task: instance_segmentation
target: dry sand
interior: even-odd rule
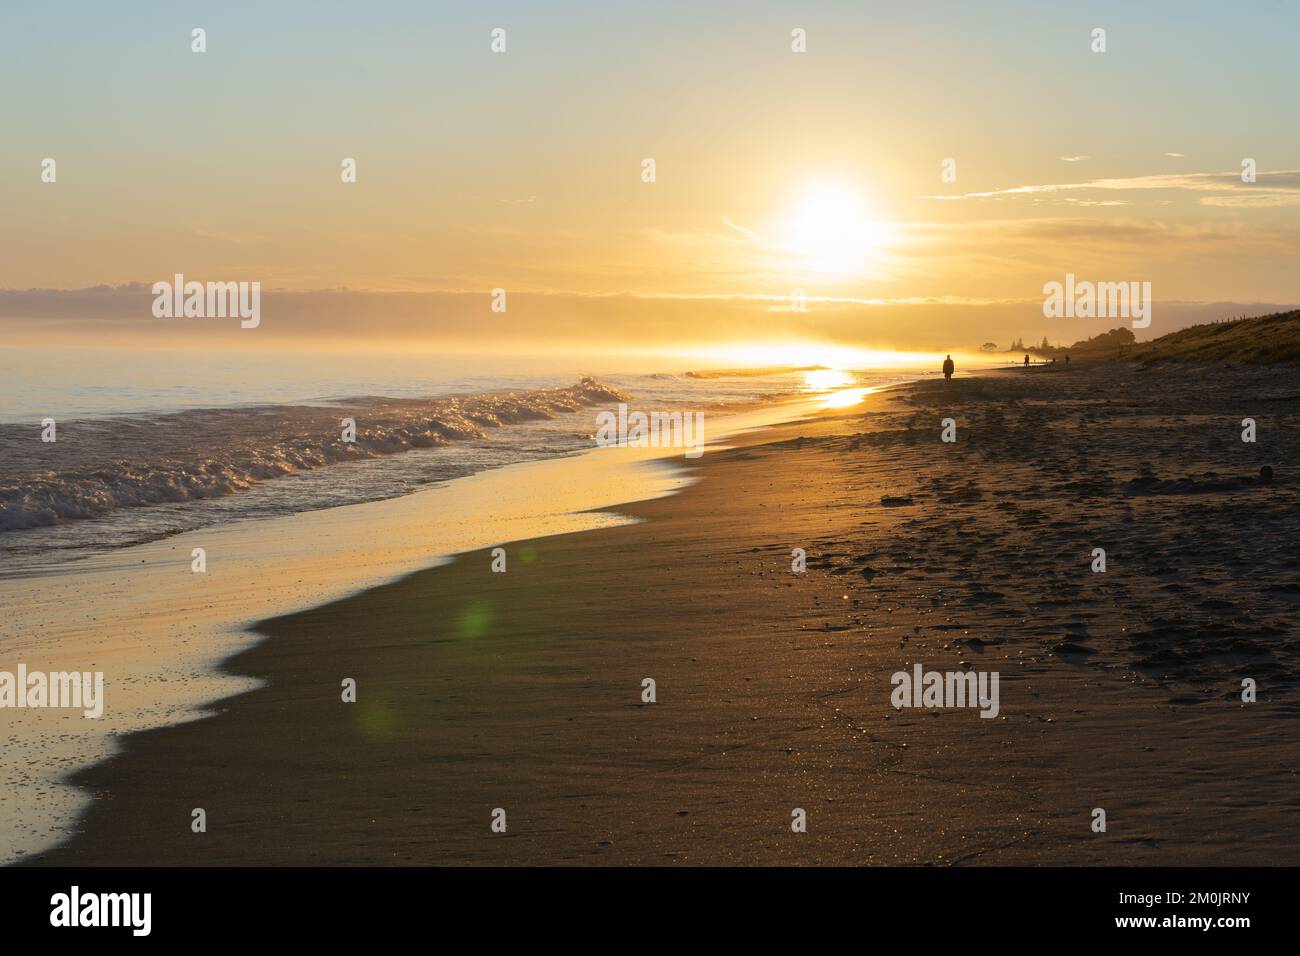
[[[492,574],[486,550],[307,612],[262,624],[267,639],[227,665],[266,684],[216,706],[216,717],[133,735],[122,753],[78,777],[94,798],[76,838],[41,859],[58,864],[1295,864],[1300,861],[1300,650],[1294,622],[1300,594],[1297,489],[1300,401],[1293,371],[1075,367],[912,385],[812,421],[761,431],[688,465],[701,480],[676,495],[619,509],[645,522],[511,544],[507,574]],[[890,675],[920,661],[927,669],[960,670],[963,662],[1001,674],[1001,712],[892,710]],[[957,420],[957,442],[939,442],[942,417]],[[1239,440],[1243,417],[1258,421],[1258,443]],[[340,681],[357,680],[358,703],[340,702]],[[791,832],[791,809],[807,810],[808,833]],[[808,571],[791,573],[791,549],[806,548]],[[1107,573],[1091,573],[1092,548],[1108,551]],[[1244,677],[1258,681],[1258,703],[1240,701]],[[507,833],[489,830],[493,808],[506,809]],[[657,681],[657,703],[640,702],[644,677]],[[207,811],[207,833],[190,832],[194,807]],[[1089,829],[1095,807],[1109,815],[1105,834]],[[1277,469],[1271,484],[1256,478],[1264,464]]]

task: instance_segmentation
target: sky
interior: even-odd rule
[[[138,336],[188,336],[150,322],[148,286],[177,273],[202,281],[259,281],[267,294],[262,337],[415,339],[451,343],[490,339],[652,344],[751,336],[819,339],[898,347],[1021,335],[1073,341],[1105,327],[1042,317],[1043,283],[1071,274],[1098,281],[1149,281],[1160,308],[1150,335],[1178,325],[1300,302],[1300,135],[1295,124],[1300,4],[1271,0],[1238,3],[661,2],[651,3],[79,3],[4,5],[0,19],[0,124],[0,334],[87,337],[110,327]],[[505,316],[487,310],[494,288],[510,294]],[[191,52],[193,28],[206,30],[207,52]],[[341,182],[343,159],[356,159],[357,182]],[[506,52],[491,50],[493,28],[505,29]],[[1245,158],[1256,161],[1256,182],[1240,181]],[[46,157],[56,160],[56,182],[41,182]],[[1094,52],[1093,29],[1106,30],[1106,52]],[[804,30],[806,52],[793,52],[792,30]]]

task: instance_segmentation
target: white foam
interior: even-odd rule
[[[332,465],[438,447],[484,436],[486,429],[535,421],[626,398],[617,390],[587,378],[569,387],[421,399],[355,398],[328,406],[286,405],[201,409],[141,418],[125,417],[60,423],[57,442],[40,442],[32,426],[0,425],[0,532],[45,527],[72,520],[102,517],[120,509],[218,498],[246,491],[261,482]],[[344,441],[340,424],[344,416],[355,421],[355,441]]]
[[[519,540],[614,525],[632,520],[611,510],[619,504],[671,494],[688,483],[680,450],[615,447],[488,471],[399,498],[261,520],[248,520],[103,553],[95,558],[0,581],[0,667],[11,668],[20,660],[37,669],[99,671],[105,674],[105,714],[98,721],[51,710],[0,710],[0,776],[15,787],[0,794],[0,863],[38,852],[69,836],[88,798],[65,781],[69,773],[112,754],[119,735],[200,717],[212,702],[249,688],[251,681],[222,673],[219,662],[258,639],[245,629],[259,620],[319,605],[437,564],[451,555]],[[738,431],[805,415],[811,401],[709,421],[713,444]],[[208,573],[191,573],[191,549],[205,548]]]

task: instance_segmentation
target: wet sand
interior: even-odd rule
[[[1294,622],[1300,597],[1299,402],[1293,372],[1078,366],[919,383],[809,421],[763,430],[684,464],[700,480],[675,495],[616,509],[643,522],[510,544],[507,573],[493,573],[486,549],[325,606],[260,624],[268,639],[227,661],[227,669],[265,684],[215,706],[216,717],[131,735],[121,753],[75,778],[93,797],[75,838],[37,861],[68,864],[1290,864],[1300,862],[1300,650]],[[982,720],[975,709],[892,709],[890,676],[919,662],[928,670],[999,671],[1000,716]],[[1241,418],[1257,420],[1258,442],[1241,442]],[[956,419],[957,442],[940,442],[942,418]],[[1094,547],[1107,549],[1107,572],[1090,571]],[[1242,703],[1241,680],[1258,682],[1258,702]],[[807,550],[807,571],[791,572],[791,549]],[[207,833],[191,832],[191,811],[206,810]],[[807,811],[807,833],[791,832],[793,809]],[[357,703],[340,700],[343,679],[357,681]],[[642,679],[655,679],[657,702],[642,703]],[[1093,808],[1106,809],[1107,832],[1092,832]],[[494,809],[505,809],[506,833],[491,831]]]

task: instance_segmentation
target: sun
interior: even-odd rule
[[[797,195],[779,231],[782,250],[792,268],[841,275],[860,275],[870,272],[888,240],[888,226],[874,217],[861,193],[849,186],[830,183],[819,183],[808,186]]]

